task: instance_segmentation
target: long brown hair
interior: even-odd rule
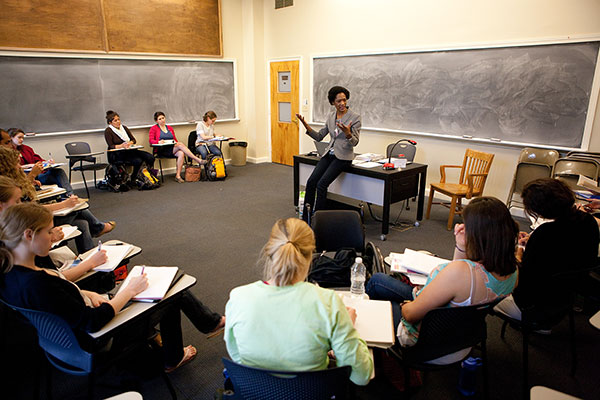
[[[32,183],[25,174],[19,165],[20,161],[19,159],[20,155],[18,151],[0,146],[0,175],[4,175],[14,180],[17,185],[22,189],[24,195],[26,196],[31,200],[37,199],[37,195]]]

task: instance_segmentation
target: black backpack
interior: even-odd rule
[[[105,179],[108,189],[114,192],[125,192],[129,190],[127,183],[129,179],[129,175],[123,166],[119,164],[110,164],[105,171]]]

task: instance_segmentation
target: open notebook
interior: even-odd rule
[[[107,258],[107,262],[94,268],[95,271],[108,272],[112,271],[117,268],[123,259],[127,257],[132,248],[132,246],[128,244],[118,245],[112,245],[104,244],[101,248],[106,251]],[[84,260],[86,260],[93,256],[97,250],[94,250],[87,255]]]
[[[182,274],[178,274],[179,270],[179,267],[153,266],[134,266],[120,287],[119,292],[129,284],[131,278],[145,274],[147,275],[149,285],[147,289],[135,296],[131,301],[152,302],[157,302],[163,299],[170,288]]]

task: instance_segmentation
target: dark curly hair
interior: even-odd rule
[[[346,88],[339,86],[335,86],[329,89],[328,96],[329,103],[333,105],[336,97],[339,93],[344,93],[346,97],[347,101],[350,97],[350,93]]]
[[[559,219],[568,216],[574,212],[575,196],[572,190],[563,182],[557,179],[547,178],[540,178],[532,181],[525,185],[522,191],[521,197],[522,197],[526,212],[533,217],[540,217],[548,219]]]

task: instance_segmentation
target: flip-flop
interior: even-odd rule
[[[99,237],[110,232],[115,229],[116,223],[115,221],[107,221],[108,225],[110,225],[110,229],[104,231],[104,229],[95,237]]]
[[[184,347],[184,355],[182,359],[176,366],[170,367],[166,367],[165,370],[166,373],[170,373],[193,360],[196,356],[197,355],[197,351],[195,347],[191,345],[187,345],[189,346]]]
[[[224,332],[225,322],[225,316],[223,316],[219,322],[216,328],[212,331],[207,334],[207,339],[209,339],[219,335]]]

